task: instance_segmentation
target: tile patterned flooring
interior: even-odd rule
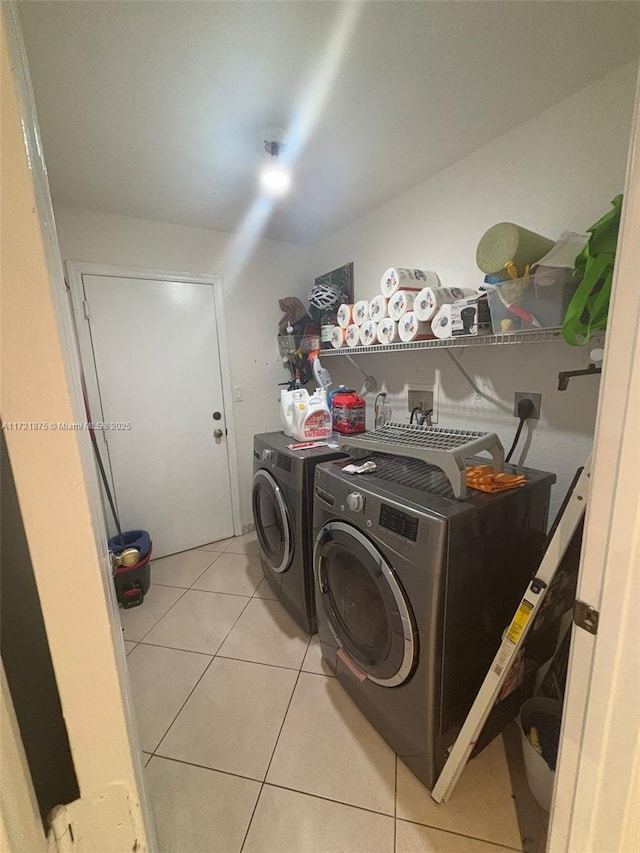
[[[262,576],[253,533],[152,562],[152,586],[142,607],[120,612],[148,789],[162,853],[422,853],[491,853],[523,849],[502,738],[498,738],[468,766],[449,804],[437,806],[354,705],[322,663],[318,641],[305,635],[278,604]]]

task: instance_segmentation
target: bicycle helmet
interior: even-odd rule
[[[342,300],[339,291],[334,285],[326,283],[316,283],[309,292],[308,297],[310,308],[309,312],[315,322],[319,323],[321,317],[328,309],[337,308]]]

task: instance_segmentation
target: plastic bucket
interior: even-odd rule
[[[531,727],[537,725],[541,714],[557,718],[558,731],[560,729],[562,714],[562,706],[559,701],[543,697],[536,697],[525,702],[520,711],[518,722],[521,734],[524,763],[527,781],[532,794],[541,807],[546,811],[550,812],[555,776],[555,771],[551,769],[544,758],[534,747],[528,739],[527,734]]]

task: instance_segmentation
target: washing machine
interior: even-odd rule
[[[506,466],[506,470],[528,475],[527,486],[493,495],[470,490],[465,500],[456,500],[444,473],[418,460],[373,453],[376,471],[360,475],[344,473],[345,461],[321,464],[316,468],[314,492],[314,571],[319,635],[323,655],[348,693],[397,754],[428,788],[432,787],[480,686],[517,605],[543,554],[553,474]]]
[[[264,575],[280,602],[307,633],[316,633],[312,560],[312,518],[313,484],[315,468],[319,462],[346,457],[345,453],[326,446],[301,450],[291,450],[286,446],[296,441],[280,431],[254,435],[254,456],[252,498],[253,517],[259,546],[259,554]]]

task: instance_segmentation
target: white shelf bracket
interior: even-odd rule
[[[344,353],[347,359],[364,377],[364,386],[367,392],[371,393],[377,389],[377,381],[375,377],[369,374],[362,368],[360,366],[350,354]]]

